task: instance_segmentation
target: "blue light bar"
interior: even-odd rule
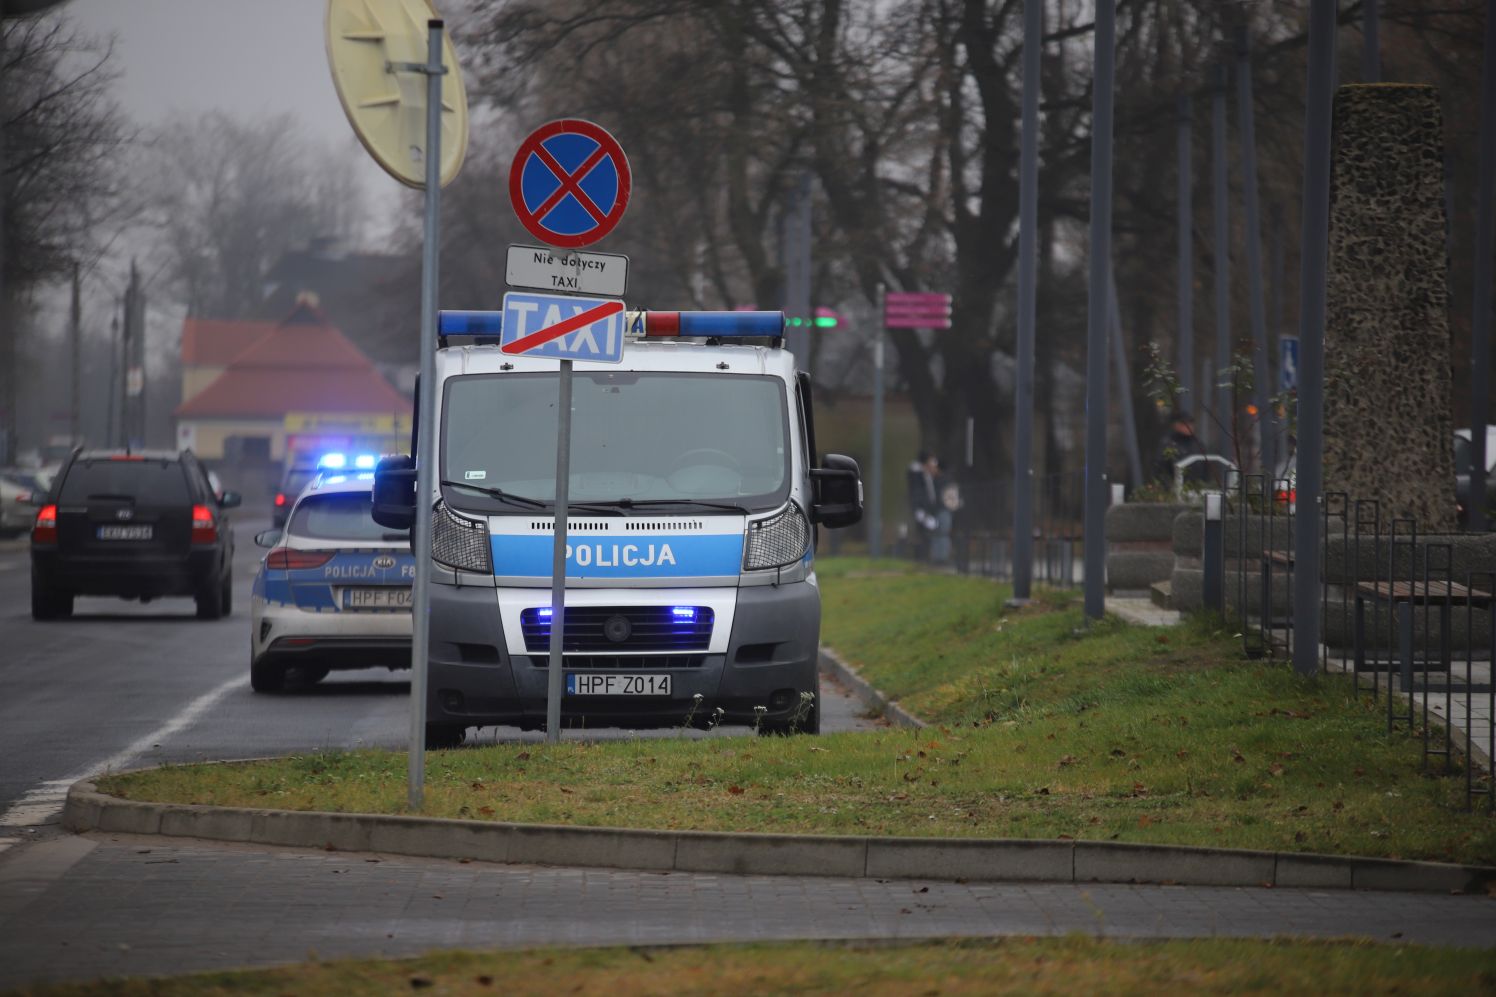
[[[641,332],[648,337],[691,337],[708,338],[731,337],[759,337],[776,338],[784,336],[785,318],[783,311],[703,311],[665,312],[649,311],[642,313],[642,323],[637,317],[628,325],[631,332]]]
[[[354,467],[358,469],[365,470],[373,469],[376,465],[376,457],[371,454],[361,454],[356,457],[354,461]]]
[[[341,469],[345,467],[347,462],[346,454],[341,453],[327,453],[322,456],[317,465],[322,468],[335,469]]]
[[[537,616],[546,620],[550,620],[553,615],[553,609],[550,607],[542,607],[536,609]]]
[[[675,619],[682,621],[695,621],[697,612],[695,607],[683,606],[677,606],[672,608],[672,614]]]
[[[471,336],[486,336],[499,337],[502,329],[502,311],[474,311],[440,310],[438,320],[438,334],[442,336],[462,335]]]

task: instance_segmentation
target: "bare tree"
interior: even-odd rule
[[[284,252],[315,237],[347,238],[356,234],[362,213],[358,188],[352,180],[350,156],[314,146],[288,113],[255,121],[242,121],[212,110],[196,118],[167,125],[154,135],[137,162],[142,202],[142,220],[155,234],[155,251],[190,315],[238,319],[251,315],[262,301],[267,271]]]
[[[0,421],[3,425],[3,455],[9,460],[15,453],[19,367],[18,341],[26,299],[39,284],[69,275],[76,264],[91,262],[101,250],[101,235],[118,193],[113,163],[128,137],[120,113],[107,94],[113,80],[112,45],[80,35],[61,17],[40,17],[0,21],[0,186]]]

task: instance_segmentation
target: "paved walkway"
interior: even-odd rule
[[[445,947],[490,947],[957,936],[1057,935],[1080,931],[1124,938],[1297,935],[1321,937],[1344,936],[1475,946],[1496,941],[1496,901],[1486,897],[1306,890],[1051,884],[990,884],[654,873],[499,865],[229,845],[166,844],[159,838],[95,835],[58,837],[15,848],[0,858],[0,989],[35,980],[177,973],[348,956],[406,956]]]

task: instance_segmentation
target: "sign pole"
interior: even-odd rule
[[[560,743],[561,707],[564,680],[563,671],[566,565],[569,507],[569,473],[570,457],[573,360],[561,359],[559,377],[555,515],[553,553],[552,607],[547,684],[546,741],[551,745]]]
[[[1021,606],[1031,599],[1033,558],[1033,439],[1037,262],[1038,116],[1044,3],[1033,0],[1025,0],[1022,60],[1022,92],[1019,179],[1020,204],[1015,394],[1015,424],[1013,454],[1013,486],[1012,605]]]
[[[873,351],[874,374],[871,453],[872,484],[868,502],[869,508],[868,544],[870,557],[877,558],[882,555],[882,492],[883,470],[884,400],[885,385],[884,381],[885,345],[886,334],[884,328],[884,286],[881,282],[878,286],[879,314],[874,334]]]
[[[417,567],[413,590],[411,697],[408,758],[408,808],[417,812],[423,807],[424,759],[426,728],[432,525],[436,466],[434,421],[438,416],[435,362],[439,249],[439,220],[441,157],[441,105],[443,20],[428,20],[428,60],[421,70],[426,76],[425,207],[421,307],[420,378],[421,393],[416,402],[422,410],[418,419],[416,517],[412,546]]]

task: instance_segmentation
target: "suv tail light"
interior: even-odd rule
[[[306,551],[280,547],[273,549],[266,557],[266,567],[273,570],[296,570],[320,567],[333,558],[335,551]]]
[[[58,543],[57,520],[57,505],[49,504],[39,510],[36,517],[32,534],[32,539],[34,543],[53,544]]]
[[[211,509],[206,504],[195,504],[192,508],[192,520],[191,543],[196,544],[211,544],[217,542],[218,534],[216,520]]]
[[[275,507],[279,508],[284,507],[287,503],[287,498],[284,492],[277,492],[275,496],[274,503]]]

